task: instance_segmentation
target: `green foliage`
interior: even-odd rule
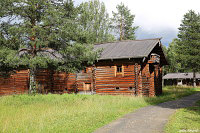
[[[18,27],[16,26],[12,26],[14,25],[9,23],[11,22],[1,22],[0,20],[0,46],[1,48],[5,47],[15,50],[19,49],[21,42],[18,38],[19,38]]]
[[[181,62],[177,59],[179,58],[179,54],[177,52],[177,39],[175,39],[169,44],[168,48],[165,48],[164,52],[165,52],[169,65],[164,67],[164,73],[173,73],[180,72],[184,72],[184,71],[181,67]]]
[[[90,0],[92,1],[85,2],[79,5],[79,15],[78,19],[80,23],[80,28],[83,32],[82,36],[83,36],[85,43],[97,43],[114,41],[114,37],[111,33],[110,35],[111,29],[110,24],[111,24],[109,16],[106,10],[105,4],[104,3],[99,1],[100,0]]]
[[[191,88],[180,88],[168,87],[164,89],[164,94],[158,97],[142,97],[120,96],[116,96],[84,95],[75,95],[71,94],[61,95],[52,94],[44,95],[23,95],[5,96],[0,98],[0,131],[3,132],[71,132],[75,133],[82,132],[92,132],[96,129],[103,126],[120,117],[121,117],[127,113],[135,111],[135,110],[145,106],[152,105],[182,97],[196,92]]]
[[[21,0],[13,0],[8,2],[4,1],[1,1],[1,5],[7,5],[7,9],[1,14],[5,14],[0,18],[2,21],[0,31],[0,40],[2,48],[6,47],[9,49],[15,50],[13,57],[17,55],[17,51],[19,51],[20,58],[20,62],[16,63],[18,67],[19,66],[25,66],[28,68],[35,70],[39,68],[52,68],[52,67],[56,70],[60,70],[68,72],[74,72],[81,69],[83,63],[88,62],[91,64],[97,57],[97,53],[92,51],[93,47],[89,45],[83,44],[82,40],[80,39],[83,32],[79,29],[79,25],[77,22],[78,10],[74,5],[72,0],[66,1],[60,1],[42,0],[44,1],[36,0],[31,0],[27,1]],[[1,68],[10,67],[4,63]],[[9,58],[3,58],[4,62],[9,61]],[[16,68],[16,66],[13,62],[13,68]],[[54,52],[48,52],[54,49]],[[4,19],[5,16],[8,19]]]
[[[191,10],[189,12],[185,14],[179,29],[178,37],[177,42],[177,51],[179,59],[183,65],[184,68],[190,70],[192,69],[195,73],[196,72],[200,71],[200,15]]]
[[[170,119],[165,128],[165,132],[167,133],[171,133],[186,132],[199,132],[200,130],[200,101],[198,101],[195,106],[181,109],[177,110],[175,114],[174,115],[170,117]]]
[[[0,72],[2,72],[2,70],[6,72],[8,72],[19,67],[20,61],[19,57],[17,55],[15,50],[12,50],[6,47],[0,47],[0,58],[1,56],[0,61]]]
[[[0,1],[0,7],[5,10],[0,12],[0,52],[0,70],[4,71],[21,68],[28,68],[33,71],[32,76],[34,77],[37,70],[42,68],[47,69],[53,69],[57,71],[75,72],[83,68],[83,64],[84,65],[92,64],[97,57],[98,53],[93,51],[93,47],[88,42],[84,42],[82,39],[85,32],[84,30],[80,29],[80,24],[77,20],[79,15],[78,14],[78,8],[74,6],[73,0],[63,1],[65,0],[54,0],[56,1],[48,0],[12,0],[6,1],[2,0],[4,1]],[[35,83],[31,83],[30,84],[31,85],[33,84],[33,88]],[[35,77],[32,82],[34,82]]]
[[[135,15],[132,15],[130,11],[127,6],[126,6],[122,3],[121,3],[115,8],[117,8],[117,12],[112,12],[113,14],[113,19],[112,17],[113,24],[113,28],[115,28],[120,34],[120,40],[134,40],[136,38],[135,35],[135,31],[138,27],[133,26]]]

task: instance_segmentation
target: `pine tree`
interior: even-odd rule
[[[66,0],[68,1],[60,0],[14,0],[4,1],[4,0],[0,2],[0,7],[4,7],[4,11],[0,13],[0,25],[1,23],[0,32],[0,70],[2,71],[14,69],[21,67],[30,69],[30,86],[30,90],[35,90],[36,83],[35,80],[35,74],[37,70],[42,68],[46,69],[69,72],[73,72],[77,71],[83,67],[82,64],[85,63],[91,63],[97,58],[97,53],[92,51],[92,46],[87,44],[82,43],[80,30],[78,24],[76,20],[78,14],[72,0]]]
[[[113,17],[112,19],[113,23],[113,27],[117,30],[118,33],[119,31],[120,36],[120,40],[134,40],[136,38],[135,35],[135,31],[138,27],[133,26],[135,15],[131,14],[131,13],[127,6],[126,6],[122,3],[120,3],[120,4],[116,6],[117,10],[117,12],[111,12],[113,13]]]
[[[192,10],[189,11],[189,12],[185,14],[181,24],[179,28],[178,38],[177,45],[177,51],[179,55],[179,59],[183,65],[184,68],[186,69],[190,69],[193,71],[194,75],[193,82],[195,87],[196,85],[196,78],[195,73],[200,71],[200,15],[196,13]]]

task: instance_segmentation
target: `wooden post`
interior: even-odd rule
[[[50,89],[51,93],[53,93],[54,83],[54,72],[51,68],[49,71],[50,77],[50,84],[51,88]]]
[[[134,66],[135,70],[135,95],[138,95],[138,64],[136,62]]]
[[[96,90],[96,67],[97,66],[93,65],[92,74],[92,85],[93,85],[91,89],[92,90],[92,94],[94,94],[94,90]]]
[[[150,65],[151,69],[150,67],[151,71],[150,69],[150,85],[149,96],[155,96],[155,69],[153,65]]]
[[[122,77],[124,77],[124,65],[122,63]]]

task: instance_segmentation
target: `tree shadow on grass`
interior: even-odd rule
[[[187,96],[176,100],[166,102],[158,104],[157,106],[159,106],[163,108],[167,108],[176,109],[190,107],[194,105],[195,105],[196,102],[200,100],[200,92],[196,93],[192,95]]]
[[[165,90],[163,94],[159,96],[152,98],[146,98],[145,100],[148,104],[153,105],[160,106],[158,107],[167,108],[176,109],[190,107],[194,105],[195,105],[196,102],[200,100],[200,92],[198,90],[190,88],[174,88],[176,89],[171,89]]]

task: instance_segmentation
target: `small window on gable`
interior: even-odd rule
[[[114,88],[117,90],[118,90],[121,88],[119,87]]]
[[[117,68],[117,73],[121,73],[122,71],[122,65],[118,65]]]

